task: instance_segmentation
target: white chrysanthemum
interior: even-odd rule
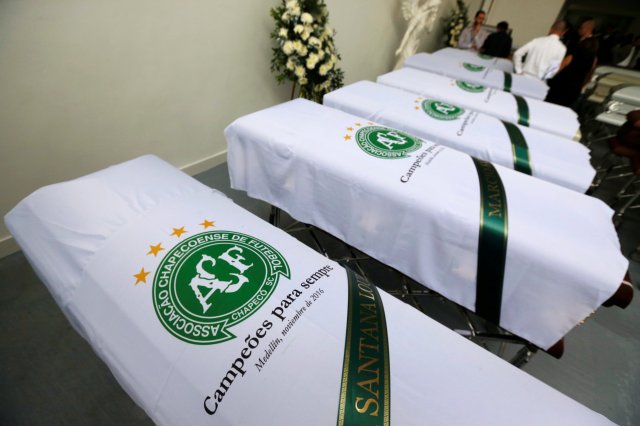
[[[308,83],[308,79],[305,77],[301,78],[298,81],[300,85],[306,85]]]
[[[311,14],[307,13],[303,13],[300,18],[302,23],[306,24],[310,24],[313,22],[313,18]]]
[[[317,48],[321,48],[322,42],[316,37],[313,36],[309,38],[308,43],[311,46],[313,46]]]
[[[306,67],[311,70],[314,69],[317,64],[319,60],[319,56],[316,54],[310,54],[306,62]]]
[[[301,35],[302,40],[306,41],[309,37],[310,37],[311,33],[309,29],[305,28]]]
[[[282,49],[282,51],[288,56],[292,54],[295,48],[295,46],[294,42],[288,41],[287,41],[283,44]]]
[[[319,67],[319,73],[321,76],[325,76],[328,72],[330,69],[331,68],[327,66],[329,65],[325,63]]]
[[[278,36],[281,38],[287,38],[288,36],[288,32],[287,28],[280,28]]]
[[[290,58],[287,60],[286,67],[287,69],[291,71],[293,71],[295,69],[295,65],[294,61]]]
[[[301,34],[304,30],[304,29],[303,25],[299,24],[296,24],[293,29],[294,33],[299,34]]]
[[[285,6],[287,10],[289,10],[299,7],[298,1],[296,0],[290,0],[286,2]]]
[[[294,72],[297,77],[300,78],[304,77],[306,74],[305,68],[301,66],[296,66]]]
[[[288,23],[290,18],[289,12],[284,12],[281,17],[281,20],[286,23]]]
[[[293,7],[290,11],[291,16],[297,17],[298,16],[301,14],[301,10],[299,6]]]
[[[307,48],[300,40],[296,40],[293,44],[293,49],[301,56],[306,56],[308,52]]]

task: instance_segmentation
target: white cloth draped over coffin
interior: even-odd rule
[[[411,68],[402,68],[395,71],[379,76],[377,82],[386,85],[395,87],[428,97],[448,102],[492,115],[506,121],[545,131],[565,138],[574,139],[579,132],[579,121],[576,113],[568,108],[529,98],[517,97],[512,94],[499,90],[469,83]]]
[[[483,85],[533,99],[543,100],[546,96],[549,88],[542,80],[522,75],[514,74],[486,66],[476,59],[460,59],[443,56],[438,56],[426,53],[419,53],[406,59],[404,66],[422,70],[436,74],[458,79],[472,83]]]
[[[514,144],[505,124],[493,116],[425,98],[391,87],[367,81],[360,81],[324,95],[323,104],[397,129],[403,130],[419,137],[465,152],[470,155],[514,170]],[[531,175],[580,192],[584,192],[589,188],[596,171],[591,167],[589,150],[582,144],[544,132],[522,126],[517,126],[527,147]]]
[[[385,159],[370,155],[359,147],[358,136],[376,129],[364,119],[303,100],[296,100],[239,118],[225,130],[228,146],[228,160],[232,186],[283,209],[298,220],[315,225],[465,307],[475,310],[477,264],[480,218],[479,179],[470,156],[423,140],[421,148],[405,158]],[[548,349],[611,296],[622,282],[628,263],[620,252],[618,238],[611,222],[612,210],[599,200],[495,165],[505,187],[508,210],[508,240],[500,325],[544,349]]]
[[[448,47],[430,53],[435,56],[463,60],[467,62],[474,63],[510,73],[514,72],[513,62],[507,59],[482,54],[472,50],[461,49]]]
[[[147,156],[68,182],[46,187],[29,196],[8,214],[5,221],[36,271],[74,326],[109,367],[123,387],[157,424],[188,425],[204,424],[233,425],[334,424],[337,418],[347,323],[347,283],[344,269],[234,204],[225,196],[201,184],[155,157]],[[606,419],[473,344],[384,292],[380,292],[385,312],[389,346],[391,423],[398,425],[447,424],[513,424],[515,418],[522,424],[611,424]],[[266,292],[259,305],[226,330],[235,336],[213,344],[193,344],[175,336],[160,321],[161,316],[174,325],[174,332],[194,338],[204,336],[204,325],[198,336],[188,324],[207,321],[208,317],[192,314],[199,305],[185,278],[194,277],[199,265],[220,279],[220,263],[249,277],[249,298],[270,267],[287,269]],[[236,301],[222,291],[209,298],[219,315]],[[216,250],[232,257],[219,256],[201,265],[191,261]],[[193,315],[185,321],[177,314],[186,310]],[[237,249],[226,249],[236,244],[244,248],[242,254]],[[250,266],[263,273],[250,275]],[[372,361],[366,369],[380,368]]]

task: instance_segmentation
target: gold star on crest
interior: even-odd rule
[[[206,219],[201,223],[198,225],[203,226],[204,229],[206,229],[210,227],[214,227],[215,226],[215,222],[214,221],[210,221]]]
[[[414,110],[418,110],[421,108],[418,106],[413,107],[416,109]]]
[[[351,139],[351,136],[349,135],[345,135],[344,138],[345,142],[346,141]]]
[[[176,236],[176,237],[180,238],[181,235],[187,232],[184,228],[185,228],[184,225],[183,227],[177,228],[171,228],[173,229],[173,233],[170,234],[170,236]]]
[[[146,279],[150,272],[145,271],[144,268],[141,268],[140,272],[132,276],[136,278],[136,281],[134,285],[136,285],[140,283],[146,283]]]
[[[355,123],[355,125],[359,127],[363,125],[360,123]]]
[[[353,127],[349,127],[345,130],[352,131],[354,130]]]
[[[150,247],[150,251],[146,254],[148,255],[152,254],[155,258],[159,252],[163,250],[166,250],[162,247],[162,243],[158,243],[158,244],[154,246],[152,245],[148,246]]]

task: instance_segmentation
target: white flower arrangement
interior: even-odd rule
[[[452,47],[457,47],[460,34],[465,27],[469,25],[468,12],[468,7],[463,0],[457,0],[456,8],[451,13],[445,22],[445,29],[446,45]]]
[[[300,96],[319,102],[324,94],[342,86],[343,71],[336,66],[340,57],[335,48],[333,40],[334,30],[327,24],[328,12],[324,0],[282,0],[281,5],[271,10],[271,15],[277,24],[271,35],[277,46],[273,48],[271,68],[280,84],[287,80],[293,81],[292,99],[297,85],[300,89]]]

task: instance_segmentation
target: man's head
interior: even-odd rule
[[[554,23],[551,27],[549,31],[549,34],[556,34],[559,36],[563,36],[566,32],[568,28],[566,21],[562,20],[559,20]]]
[[[593,18],[587,18],[582,21],[577,30],[579,35],[581,39],[587,38],[592,36],[595,24],[595,22]]]
[[[497,24],[497,31],[501,32],[505,32],[508,30],[509,26],[508,27],[508,22],[504,21],[502,21]]]
[[[474,25],[478,26],[483,24],[485,20],[486,14],[484,11],[480,10],[477,12],[476,12],[474,20]]]

